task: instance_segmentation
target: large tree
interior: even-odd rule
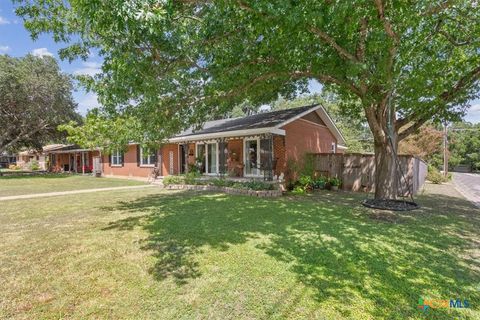
[[[6,150],[17,150],[23,147],[39,149],[46,143],[65,136],[57,131],[57,125],[73,120],[79,120],[80,116],[75,111],[76,106],[72,97],[72,81],[67,74],[62,73],[55,59],[51,57],[35,57],[31,55],[21,58],[15,58],[0,54],[0,154]]]
[[[218,114],[222,114],[244,101],[259,105],[276,99],[279,93],[287,98],[307,90],[308,79],[315,79],[338,94],[351,114],[364,114],[374,137],[376,160],[376,198],[395,198],[397,194],[397,171],[395,153],[399,142],[414,132],[428,120],[450,120],[458,118],[463,112],[468,101],[478,95],[480,71],[480,8],[476,0],[430,0],[408,1],[376,0],[339,1],[264,1],[260,0],[214,1],[166,1],[152,0],[120,1],[112,0],[28,1],[16,0],[23,4],[17,11],[26,21],[25,25],[36,36],[42,32],[52,32],[56,40],[69,42],[70,46],[61,52],[64,57],[87,56],[89,47],[98,47],[105,58],[102,72],[90,86],[98,92],[107,110],[135,113],[146,130],[155,130],[159,138]]]

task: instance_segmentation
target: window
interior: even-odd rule
[[[123,164],[123,153],[119,150],[115,150],[111,155],[111,165],[115,165],[119,166]]]
[[[207,173],[217,173],[217,144],[215,143],[210,143],[212,144],[207,144]]]
[[[140,151],[140,165],[151,166],[153,166],[154,165],[156,160],[155,153],[147,149],[143,148],[141,148]]]
[[[196,161],[201,173],[212,174],[218,174],[218,143],[207,143],[205,144],[197,144],[196,147],[197,157]]]
[[[336,143],[334,142],[332,142],[331,147],[331,151],[332,153],[336,153]]]
[[[260,148],[258,138],[253,140],[245,140],[245,150],[244,154],[245,160],[245,175],[248,176],[261,175],[260,168]]]

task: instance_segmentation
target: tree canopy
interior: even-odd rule
[[[245,100],[256,106],[275,100],[279,94],[287,98],[306,91],[309,79],[315,79],[336,93],[342,99],[342,106],[353,115],[364,115],[373,134],[377,159],[376,182],[376,197],[396,197],[395,155],[398,142],[414,132],[427,121],[456,120],[464,113],[468,101],[478,96],[480,71],[480,8],[475,0],[422,0],[413,2],[384,0],[335,1],[260,1],[256,0],[180,1],[139,0],[126,2],[110,0],[31,1],[17,0],[21,5],[16,12],[26,20],[25,24],[35,37],[42,32],[52,32],[55,40],[68,42],[69,46],[61,51],[62,56],[70,58],[87,55],[89,48],[97,46],[104,57],[103,72],[87,84],[99,93],[101,101],[109,112],[134,113],[144,129],[161,138],[218,114],[223,114]]]
[[[135,118],[123,116],[121,117],[111,117],[97,109],[92,109],[86,116],[84,122],[80,125],[74,121],[58,126],[59,131],[64,131],[68,134],[67,139],[69,142],[77,144],[85,148],[93,150],[99,149],[102,152],[108,154],[116,150],[126,150],[128,144],[133,141],[143,141],[145,138],[142,130]]]
[[[0,54],[0,153],[6,150],[17,150],[23,147],[40,149],[46,143],[65,136],[57,131],[57,125],[73,120],[80,121],[80,116],[75,112],[76,106],[72,96],[72,82],[68,75],[62,73],[55,59],[51,57],[35,57],[31,55],[21,58],[15,58]]]
[[[450,154],[449,161],[449,166],[452,168],[459,164],[464,164],[468,165],[475,170],[480,170],[480,123],[474,124],[466,122],[453,123],[449,128],[449,146],[448,146]]]

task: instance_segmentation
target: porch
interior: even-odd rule
[[[94,164],[95,158],[99,157],[99,152],[87,149],[83,149],[73,146],[69,146],[64,148],[57,150],[49,152],[48,157],[48,170],[54,172],[70,172],[79,173],[83,174],[92,173]]]
[[[270,181],[275,180],[283,173],[285,162],[285,143],[284,136],[275,134],[261,134],[257,135],[228,137],[221,137],[210,139],[197,139],[189,141],[180,141],[176,144],[178,149],[178,173],[183,174],[194,171],[198,172],[206,177],[216,176],[241,181],[248,181],[254,179]],[[168,174],[171,174],[165,166],[166,163],[170,164],[173,159],[171,156],[161,151],[160,161],[162,162],[162,166]]]

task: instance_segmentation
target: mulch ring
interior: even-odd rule
[[[414,210],[420,208],[418,204],[414,202],[401,200],[385,199],[367,199],[361,203],[366,207],[374,209],[386,210],[395,211],[407,211]]]

